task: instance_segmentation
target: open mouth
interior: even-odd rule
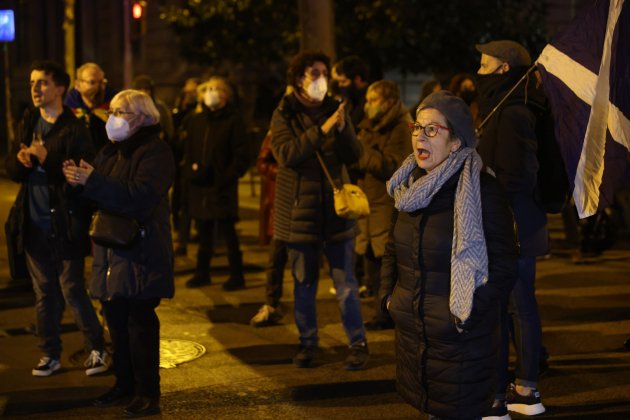
[[[416,150],[416,155],[417,155],[419,159],[424,160],[429,158],[431,154],[427,149],[419,148],[417,149]]]

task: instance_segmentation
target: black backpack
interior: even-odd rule
[[[536,134],[538,142],[537,156],[539,165],[537,176],[537,188],[536,201],[545,209],[547,213],[560,213],[568,201],[570,192],[570,185],[561,152],[555,134],[555,123],[550,109],[547,107],[543,109],[538,108],[533,110],[537,120],[536,125]]]
[[[570,185],[561,152],[555,136],[555,124],[549,103],[546,101],[544,105],[528,104],[529,108],[534,114],[536,118],[536,124],[535,131],[538,142],[537,153],[537,158],[539,166],[537,174],[537,186],[535,200],[547,213],[560,213],[568,202]],[[523,104],[520,100],[515,102],[511,99],[511,95],[519,84],[521,84],[535,67],[535,64],[510,90],[484,119],[476,130],[477,136],[480,137],[484,127],[494,114],[501,111],[512,104]]]

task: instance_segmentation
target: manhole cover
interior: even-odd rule
[[[160,339],[160,367],[165,368],[174,368],[179,364],[191,361],[200,357],[204,354],[206,350],[204,346],[198,343],[189,340],[173,339]]]

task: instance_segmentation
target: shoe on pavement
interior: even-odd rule
[[[366,340],[357,344],[352,345],[349,350],[349,354],[345,361],[344,369],[352,371],[356,370],[360,370],[364,368],[369,358],[368,346]]]
[[[186,282],[186,287],[189,288],[196,288],[204,286],[212,284],[211,283],[210,278],[206,276],[203,276],[196,274]]]
[[[507,394],[507,406],[508,410],[522,414],[532,416],[544,413],[545,412],[545,408],[541,402],[540,393],[537,389],[532,389],[529,395],[525,396],[518,393],[514,384],[510,384]]]
[[[373,331],[379,331],[383,330],[394,329],[395,326],[392,320],[384,321],[385,320],[373,319],[365,323],[365,326],[366,330]]]
[[[230,277],[222,286],[223,290],[228,291],[233,291],[243,289],[245,288],[245,282],[243,278],[234,277]]]
[[[250,320],[250,325],[254,327],[263,327],[278,324],[278,321],[283,317],[279,308],[275,308],[269,305],[265,304],[259,309],[257,314]]]
[[[159,399],[140,396],[136,396],[128,406],[124,410],[124,414],[128,417],[140,417],[154,415],[160,413]]]
[[[495,400],[495,401],[491,409],[484,413],[482,420],[512,420],[508,412],[506,400]]]
[[[133,392],[128,390],[123,389],[118,387],[114,387],[108,391],[104,394],[98,397],[92,401],[92,404],[97,407],[107,407],[116,405],[121,404],[126,402],[133,396]]]
[[[102,373],[107,371],[109,367],[106,361],[107,357],[107,353],[104,351],[92,350],[85,362],[84,365],[87,368],[85,372],[87,376],[91,376],[97,374]]]
[[[313,367],[313,361],[315,357],[315,353],[317,348],[316,346],[308,346],[300,345],[296,354],[293,358],[294,365],[300,368],[308,368]]]
[[[362,298],[368,298],[373,297],[373,293],[371,289],[364,285],[361,285],[358,289],[359,297]]]
[[[41,358],[37,366],[32,369],[32,376],[44,377],[49,376],[53,373],[61,368],[60,360],[54,359],[46,356]]]

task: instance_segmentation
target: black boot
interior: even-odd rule
[[[92,402],[94,406],[101,407],[106,407],[121,404],[127,402],[133,396],[133,392],[131,390],[127,390],[116,386],[104,394],[98,397]]]
[[[236,252],[230,252],[228,255],[228,260],[230,267],[230,276],[228,280],[223,285],[223,289],[227,291],[232,291],[242,289],[245,287],[245,282],[243,272],[242,252],[238,251]]]
[[[197,264],[196,268],[195,275],[186,282],[186,287],[191,288],[195,288],[203,286],[210,285],[211,283],[209,271],[211,252],[204,250],[199,249],[197,256]]]
[[[127,417],[139,417],[152,415],[160,413],[159,398],[153,398],[140,396],[136,396],[129,405],[125,408],[124,413]]]

